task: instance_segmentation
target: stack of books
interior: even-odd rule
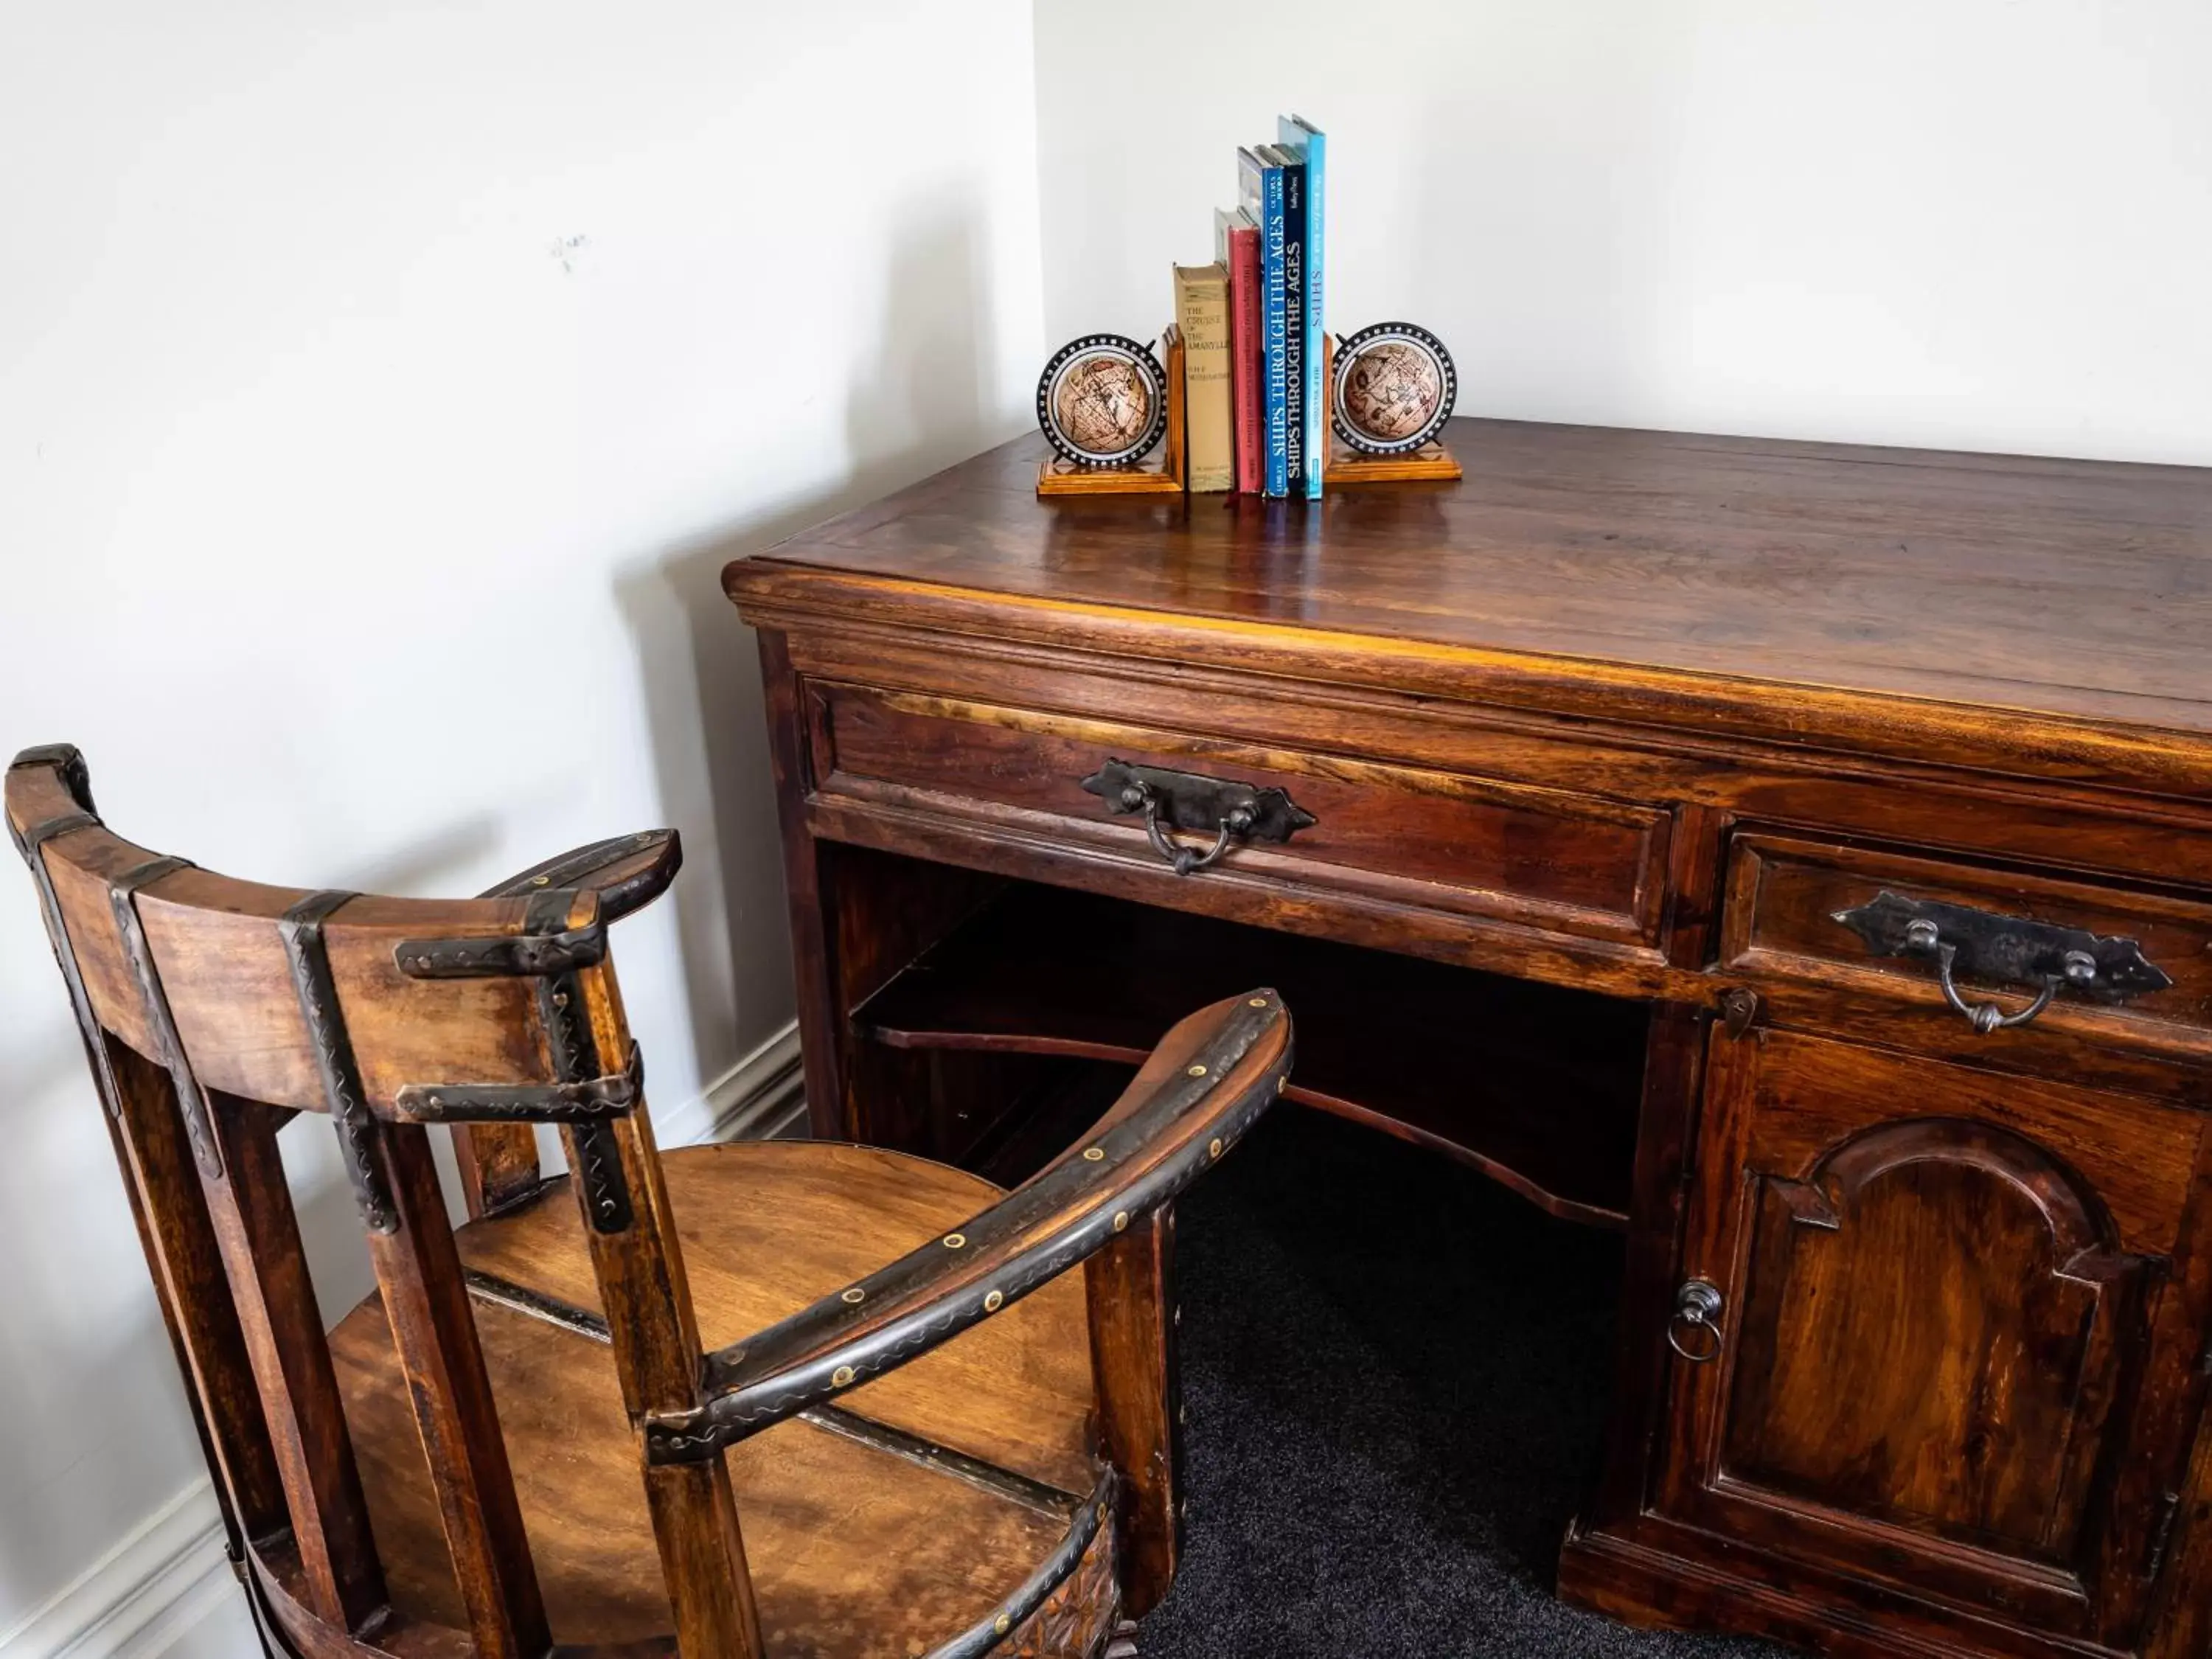
[[[1215,264],[1175,269],[1176,320],[1185,343],[1188,488],[1315,500],[1322,495],[1328,441],[1324,362],[1325,135],[1303,117],[1279,118],[1276,142],[1238,150],[1239,206],[1215,213]]]

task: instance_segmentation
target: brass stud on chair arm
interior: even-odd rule
[[[699,1460],[927,1352],[1085,1260],[1140,1218],[1171,1201],[1218,1157],[1212,1147],[1237,1140],[1277,1097],[1273,1066],[1231,1101],[1179,1151],[1119,1192],[1105,1195],[1067,1227],[991,1272],[987,1282],[937,1291],[927,1278],[914,1285],[887,1279],[902,1263],[872,1277],[868,1304],[888,1306],[878,1322],[843,1341],[823,1339],[860,1315],[841,1291],[746,1341],[743,1348],[706,1355],[705,1368],[712,1398],[693,1413],[647,1421],[647,1460],[657,1464]],[[924,1248],[926,1260],[945,1265],[956,1260],[936,1243]],[[971,1241],[983,1237],[988,1212],[963,1231]],[[900,1309],[901,1295],[919,1297],[914,1306]]]

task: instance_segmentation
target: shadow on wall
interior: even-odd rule
[[[884,301],[871,350],[845,393],[843,476],[781,501],[632,570],[617,581],[615,595],[635,640],[662,804],[686,836],[687,876],[673,890],[699,1074],[709,1083],[791,1018],[793,997],[782,864],[757,649],[720,588],[726,562],[764,550],[815,523],[873,500],[1009,436],[1019,428],[1018,410],[1000,405],[981,193],[968,185],[945,191],[896,227],[883,278]]]

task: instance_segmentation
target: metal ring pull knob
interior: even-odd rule
[[[1723,1297],[1717,1288],[1707,1281],[1694,1279],[1686,1282],[1678,1291],[1674,1310],[1667,1328],[1668,1341],[1680,1357],[1696,1364],[1707,1364],[1718,1357],[1724,1341],[1718,1322],[1723,1305]]]
[[[1169,862],[1178,876],[1186,876],[1217,863],[1235,842],[1251,830],[1255,817],[1249,807],[1236,806],[1218,821],[1218,833],[1213,845],[1203,853],[1175,842],[1161,822],[1161,802],[1155,793],[1140,784],[1123,791],[1123,804],[1133,811],[1141,804],[1147,836],[1153,848]]]
[[[1957,990],[1954,975],[1958,947],[1942,939],[1937,923],[1923,918],[1911,922],[1905,931],[1906,947],[1917,953],[1931,956],[1936,960],[1940,988],[1948,1003],[1968,1021],[1977,1034],[1987,1035],[1999,1030],[2023,1025],[2037,1018],[2050,1006],[2064,983],[2087,984],[2096,978],[2099,969],[2095,958],[2083,951],[2069,951],[2063,955],[2062,972],[2047,975],[2039,994],[2027,1006],[2009,1015],[1994,1003],[1968,1003]]]

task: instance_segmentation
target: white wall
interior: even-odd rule
[[[1334,132],[1332,324],[1410,316],[1455,349],[1465,412],[2212,462],[2210,9],[2197,0],[1489,0],[1425,8],[1269,0],[1274,29],[1311,51],[1261,50],[1249,0],[1037,1],[965,0],[813,7],[678,0],[298,6],[271,0],[82,0],[0,15],[0,751],[58,738],[82,744],[111,819],[147,844],[270,880],[458,893],[585,838],[663,822],[684,829],[690,864],[674,899],[621,932],[625,986],[665,1118],[788,1018],[782,901],[751,649],[714,586],[723,560],[1018,429],[1046,345],[1097,326],[1144,332],[1166,320],[1169,262],[1208,257],[1211,208],[1233,198],[1232,149],[1295,106]],[[198,1459],[27,880],[0,878],[0,1651],[47,1653],[196,1534]],[[298,1147],[313,1229],[334,1239],[351,1224],[325,1147]],[[150,1652],[184,1615],[170,1608],[129,1644]]]
[[[1424,7],[1327,0],[1127,0],[1110,7],[1039,0],[1036,29],[1047,317],[1054,341],[1099,327],[1143,333],[1168,319],[1170,262],[1211,258],[1211,209],[1235,202],[1234,146],[1272,137],[1276,110],[1296,108],[1331,131],[1329,325],[1340,331],[1401,316],[1433,326],[1455,354],[1462,413],[2201,463],[2212,460],[2212,8],[2195,0],[1463,0]],[[1255,44],[1260,18],[1312,51],[1271,52]]]
[[[299,6],[277,0],[77,0],[0,12],[0,753],[47,739],[81,744],[107,817],[136,840],[237,874],[305,884],[460,894],[585,839],[669,822],[684,830],[689,861],[674,899],[617,933],[626,993],[663,1116],[696,1096],[791,1012],[783,900],[752,647],[716,586],[724,560],[1020,429],[1041,349],[1030,16],[1021,0],[799,6],[671,0]],[[0,876],[0,1642],[11,1658],[67,1640],[76,1599],[57,1594],[143,1522],[134,1549],[159,1554],[200,1464],[27,878]],[[322,1135],[295,1127],[318,1233],[352,1226]]]

